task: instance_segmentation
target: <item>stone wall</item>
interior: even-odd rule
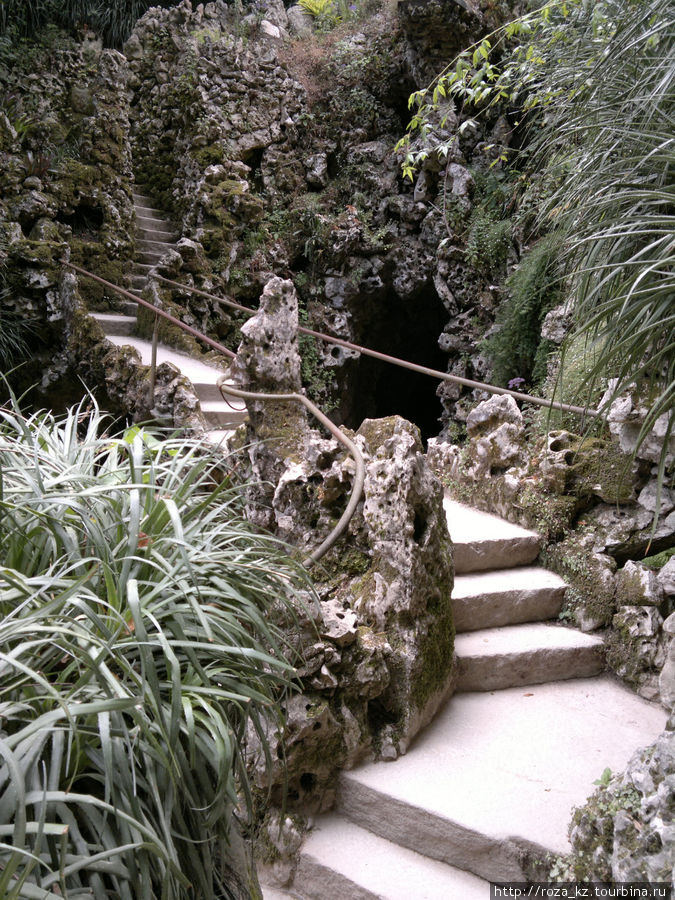
[[[353,25],[336,39],[316,39],[309,28],[294,42],[287,36],[296,26],[278,1],[240,18],[223,2],[193,6],[186,0],[171,10],[152,9],[140,21],[125,49],[130,69],[132,135],[137,178],[161,206],[173,212],[183,234],[204,251],[206,263],[194,272],[178,269],[178,278],[253,305],[272,274],[291,279],[299,292],[302,320],[319,329],[470,377],[489,376],[489,365],[475,348],[492,321],[499,298],[499,275],[480,260],[468,261],[465,250],[473,208],[484,201],[484,186],[477,188],[468,166],[486,171],[490,161],[480,154],[486,134],[458,134],[448,165],[432,157],[414,184],[400,177],[400,157],[392,150],[408,121],[408,92],[420,85],[417,64],[429,52],[423,33],[456,41],[460,19],[464,35],[487,26],[455,4],[447,4],[447,20],[413,24],[409,16],[383,11]],[[457,402],[465,392],[446,385],[436,399],[432,382],[402,379],[391,392],[387,371],[353,353],[303,339],[301,346],[303,380],[312,395],[331,408],[334,419],[352,425],[387,408],[387,394],[393,393],[401,411],[411,416],[423,406],[427,434],[438,432],[437,419],[462,414]],[[239,321],[211,305],[206,316],[186,294],[176,303],[187,315],[200,316],[214,335],[236,347]],[[445,131],[455,135],[459,121],[449,109]]]

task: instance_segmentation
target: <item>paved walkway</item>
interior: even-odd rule
[[[336,811],[318,818],[304,843],[294,885],[285,892],[279,888],[264,888],[265,900],[293,897],[311,900],[489,900],[489,881],[523,880],[526,858],[570,852],[567,831],[574,807],[584,804],[605,768],[620,772],[636,749],[652,742],[665,726],[665,710],[642,699],[604,671],[602,639],[562,626],[555,620],[564,599],[565,585],[556,575],[532,565],[539,551],[538,535],[445,498],[446,515],[455,550],[457,572],[453,600],[457,623],[456,649],[460,672],[459,690],[399,760],[366,764],[341,774]]]

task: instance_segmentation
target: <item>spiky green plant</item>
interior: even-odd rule
[[[20,314],[14,307],[9,305],[11,291],[9,287],[3,286],[4,282],[0,271],[0,365],[5,372],[18,363],[28,355],[29,351],[28,336],[35,331],[36,321],[30,315]]]
[[[120,439],[105,436],[101,414],[81,405],[59,421],[47,414],[24,418],[17,409],[0,409],[0,539],[4,564],[0,571],[0,890],[2,898],[121,898],[125,900],[229,897],[233,883],[227,873],[229,830],[235,810],[248,796],[243,744],[251,724],[265,741],[262,717],[277,712],[294,670],[284,660],[284,642],[269,615],[274,604],[290,606],[307,586],[303,575],[272,538],[255,533],[242,517],[241,490],[223,476],[216,459],[187,439],[159,440],[137,429]]]
[[[504,26],[459,55],[434,84],[410,97],[415,110],[408,135],[398,145],[407,151],[403,171],[412,178],[413,168],[432,152],[447,154],[456,135],[443,143],[434,140],[433,112],[449,97],[455,97],[463,112],[482,116],[504,102],[517,107],[530,123],[527,147],[520,164],[537,179],[538,231],[553,229],[561,236],[561,269],[568,277],[566,288],[576,320],[575,335],[589,338],[588,392],[601,377],[612,379],[604,410],[625,390],[635,390],[648,411],[637,441],[644,441],[660,417],[666,417],[659,480],[664,481],[670,438],[675,432],[675,213],[675,14],[671,0],[548,0],[519,19]],[[508,160],[505,149],[499,159]]]
[[[540,212],[540,223],[558,228],[567,237],[562,264],[571,275],[570,288],[578,333],[586,334],[599,352],[587,375],[589,384],[606,375],[615,378],[605,406],[633,385],[648,411],[638,440],[644,440],[660,416],[668,417],[660,474],[665,470],[669,437],[675,427],[675,224],[675,17],[672,4],[664,0],[636,3],[614,0],[601,4],[601,34],[597,9],[579,21],[569,36],[569,49],[547,73],[546,88],[554,95],[566,95],[567,103],[549,107],[541,128],[534,130],[530,153],[533,167],[545,167],[555,188]]]
[[[97,31],[107,46],[120,47],[128,37],[138,19],[152,6],[172,6],[177,0],[118,0],[110,3],[103,0],[0,0],[0,36],[11,30],[21,37],[34,38],[44,25],[53,24],[70,31],[85,25]]]

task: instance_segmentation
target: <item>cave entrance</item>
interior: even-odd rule
[[[439,383],[431,377],[365,356],[360,356],[350,380],[350,409],[345,421],[349,427],[357,428],[363,419],[384,417],[397,414],[415,423],[420,429],[424,442],[439,433],[442,407],[436,392]],[[373,311],[359,323],[359,343],[377,351],[445,372],[448,357],[438,348],[438,339],[449,317],[433,287],[428,286],[414,297],[403,299],[390,290]]]

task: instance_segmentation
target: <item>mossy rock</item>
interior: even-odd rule
[[[71,252],[71,261],[104,279],[114,284],[122,286],[129,262],[119,259],[111,259],[105,246],[101,242],[84,240],[73,237],[70,242]],[[87,307],[91,310],[105,310],[119,308],[120,297],[117,293],[86,276],[78,276],[79,292]]]
[[[583,607],[585,614],[596,621],[599,626],[609,625],[616,610],[615,583],[613,579],[607,577],[609,573],[598,564],[594,565],[588,549],[583,542],[584,534],[573,532],[562,541],[547,548],[543,555],[543,563],[564,578],[569,586],[566,604],[572,611],[575,606]]]
[[[201,357],[202,351],[196,339],[163,317],[158,317],[158,339],[160,343],[196,358]],[[155,314],[145,306],[139,304],[137,313],[136,334],[147,340],[152,340],[155,321]],[[180,307],[168,300],[163,300],[163,310],[181,320],[183,311]]]
[[[419,643],[417,653],[417,663],[411,674],[410,705],[421,710],[433,696],[445,686],[452,669],[455,631],[453,621],[451,604],[449,598],[440,598],[435,604],[433,623],[425,636]]]
[[[190,151],[193,158],[202,169],[205,169],[211,165],[216,165],[222,163],[225,159],[226,154],[222,147],[216,144]]]
[[[531,485],[527,485],[518,495],[515,504],[522,511],[526,524],[540,535],[546,543],[559,540],[569,531],[580,506],[578,498],[574,496],[551,494],[537,489]]]
[[[623,453],[613,442],[597,438],[586,438],[573,436],[569,448],[574,454],[570,469],[570,491],[581,498],[596,495],[606,502],[624,504],[634,500],[630,457]]]

